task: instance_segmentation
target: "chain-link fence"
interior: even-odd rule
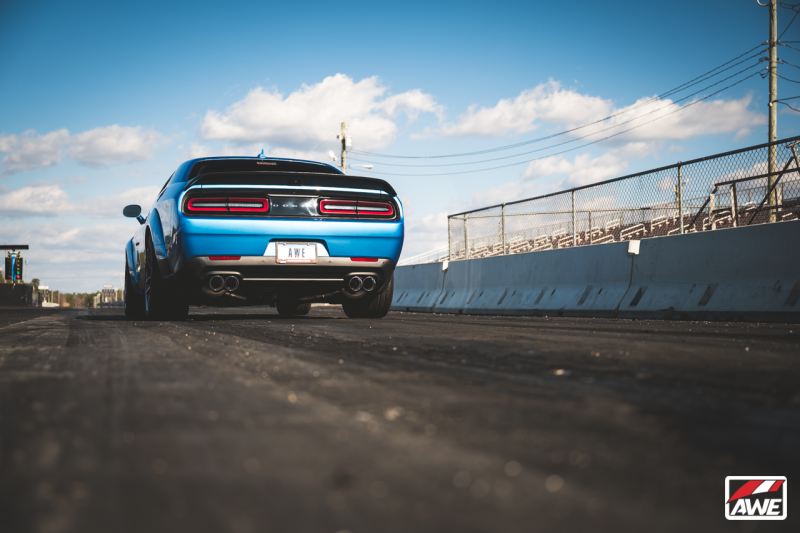
[[[784,140],[716,155],[556,193],[448,216],[448,255],[437,260],[476,258],[622,241],[797,219],[800,213],[800,136]]]

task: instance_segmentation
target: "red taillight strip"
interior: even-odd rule
[[[196,212],[200,211],[205,212],[211,211],[216,212],[241,212],[264,213],[269,212],[270,204],[268,198],[205,198],[201,197],[189,199],[186,205],[187,211]]]
[[[393,204],[386,202],[371,202],[344,200],[324,199],[320,201],[320,214],[327,214],[359,215],[381,217],[393,217],[395,213]]]
[[[324,214],[357,214],[357,201],[339,200],[320,200],[320,212]]]
[[[227,199],[223,198],[192,198],[187,203],[187,209],[190,211],[227,211]]]
[[[260,213],[268,212],[270,207],[269,199],[255,198],[229,198],[228,203],[229,210],[232,212],[262,212]]]
[[[369,215],[389,217],[394,215],[394,210],[392,204],[381,202],[363,202],[359,201],[357,207],[359,215]]]
[[[211,260],[239,260],[241,256],[209,256],[210,261]]]
[[[376,258],[356,258],[350,257],[351,261],[358,262],[376,262],[379,260]]]

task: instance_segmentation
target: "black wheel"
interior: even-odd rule
[[[129,272],[128,266],[126,262],[125,272],[124,303],[125,314],[128,318],[135,319],[140,319],[145,317],[145,306],[143,296],[136,294]]]
[[[307,315],[310,311],[311,307],[311,303],[301,303],[291,300],[277,300],[276,307],[278,312],[281,317],[302,316]]]
[[[350,318],[365,318],[376,319],[385,317],[389,312],[393,298],[393,273],[384,292],[382,292],[372,297],[368,296],[359,299],[347,301],[342,304],[343,311]]]
[[[167,286],[160,274],[153,246],[149,242],[146,248],[145,277],[145,292],[144,299],[145,315],[148,320],[182,320],[188,316],[188,302],[179,292]]]

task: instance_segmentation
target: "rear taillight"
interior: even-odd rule
[[[191,198],[186,204],[186,210],[191,213],[198,212],[216,212],[257,213],[264,214],[268,212],[270,207],[270,202],[268,198]]]
[[[209,256],[210,261],[211,260],[239,260],[241,256]]]
[[[230,198],[228,201],[228,207],[231,212],[259,212],[263,213],[269,211],[269,199],[237,198]]]
[[[371,202],[344,200],[324,199],[320,201],[320,214],[369,216],[389,218],[394,216],[394,209],[393,204],[386,202]]]
[[[204,212],[211,211],[227,211],[227,199],[223,198],[191,198],[187,204],[187,210],[192,211]]]
[[[358,258],[350,257],[351,261],[358,262],[376,262],[379,260],[376,258]]]
[[[352,215],[357,213],[357,202],[355,201],[326,199],[320,201],[320,212],[324,214],[348,214]]]
[[[365,202],[359,201],[357,207],[358,215],[365,215],[386,217],[390,217],[394,215],[394,210],[392,204],[383,202]]]

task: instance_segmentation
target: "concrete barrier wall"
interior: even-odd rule
[[[639,255],[628,254],[628,242],[607,244],[453,262],[443,272],[442,263],[400,267],[396,270],[393,309],[443,313],[621,317],[733,320],[800,321],[800,220],[764,225],[641,240]]]
[[[395,272],[395,285],[393,306],[401,304],[404,310],[430,312],[442,290],[444,275],[441,263],[431,263],[397,268]],[[403,287],[402,291],[397,289]]]
[[[661,318],[767,320],[786,320],[797,321],[800,313],[800,220],[670,237],[649,239],[641,241],[640,255],[635,258],[630,289],[623,299],[618,316],[649,316]]]

